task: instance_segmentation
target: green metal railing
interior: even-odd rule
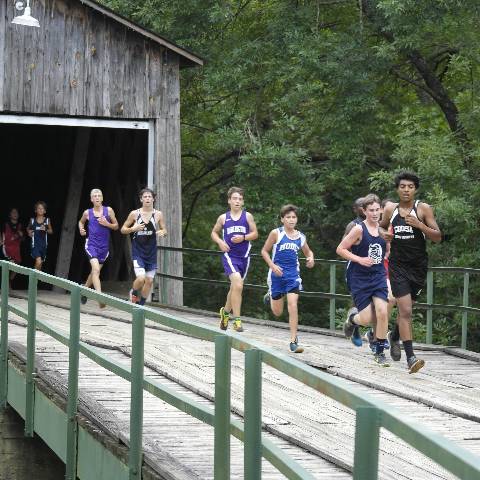
[[[432,344],[433,334],[433,310],[462,312],[461,333],[461,349],[467,349],[468,326],[468,314],[480,315],[480,308],[469,306],[469,288],[471,275],[480,275],[480,269],[453,267],[429,267],[427,274],[426,303],[416,302],[413,309],[426,310],[426,344]],[[161,252],[161,260],[162,272],[156,273],[160,280],[160,302],[166,304],[168,284],[166,280],[176,280],[201,284],[210,284],[228,287],[230,283],[225,281],[173,275],[169,273],[170,256],[169,252],[175,252],[210,255],[222,255],[221,251],[201,249],[159,246],[158,248]],[[329,329],[335,331],[336,301],[351,302],[351,295],[336,293],[337,276],[340,265],[342,274],[347,262],[339,260],[329,260],[316,258],[315,262],[329,267],[329,292],[313,291],[303,291],[299,294],[304,297],[325,299],[329,300]],[[434,303],[434,274],[440,273],[463,274],[463,300],[462,305],[453,305]],[[268,289],[267,285],[245,284],[244,288],[264,291]],[[252,254],[251,258],[261,258],[260,254]]]
[[[298,361],[233,332],[221,332],[215,328],[188,321],[150,308],[140,307],[122,300],[80,286],[72,282],[1,260],[1,270],[0,407],[6,407],[8,390],[8,313],[11,312],[27,320],[27,382],[26,397],[28,424],[26,420],[25,435],[32,435],[34,423],[34,387],[35,333],[37,329],[67,346],[69,350],[69,365],[67,411],[68,416],[66,470],[66,478],[74,480],[77,474],[76,443],[78,399],[79,354],[83,354],[101,366],[131,383],[129,474],[131,480],[141,478],[142,448],[143,391],[147,391],[167,403],[214,428],[214,474],[216,480],[230,479],[230,435],[234,436],[244,442],[244,478],[255,480],[261,478],[261,456],[272,464],[283,474],[292,479],[314,479],[313,475],[261,434],[261,408],[262,364],[268,365],[356,411],[355,451],[353,473],[354,480],[374,480],[378,478],[379,430],[382,426],[461,479],[480,478],[480,458],[414,421],[408,421],[392,407],[357,390],[342,380]],[[215,405],[212,409],[143,375],[145,323],[146,319],[185,333],[190,336],[215,343]],[[107,357],[97,348],[80,341],[80,298],[81,294],[132,315],[132,356],[130,369]],[[36,314],[38,280],[70,291],[70,329],[68,337],[51,326],[47,321],[39,320]],[[231,348],[245,353],[245,366],[244,423],[232,417],[230,412],[231,386]],[[28,309],[24,311],[9,304],[9,271],[29,276]]]

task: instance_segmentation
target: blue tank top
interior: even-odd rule
[[[245,240],[239,243],[233,243],[231,239],[235,235],[247,235],[250,231],[249,225],[247,219],[247,214],[245,210],[243,210],[238,220],[233,219],[230,211],[226,212],[225,222],[223,228],[223,239],[230,248],[228,255],[234,257],[240,257],[244,258],[249,256],[251,245],[250,241]]]
[[[109,228],[98,223],[98,217],[96,216],[93,207],[88,210],[88,244],[100,248],[108,249],[109,246],[110,230]],[[102,214],[99,216],[104,216],[109,222],[110,220],[108,214],[108,207],[103,205],[102,210]]]
[[[351,248],[352,253],[360,257],[370,257],[374,263],[371,267],[365,267],[356,262],[349,262],[348,267],[349,273],[362,275],[373,275],[377,274],[385,276],[386,272],[383,263],[386,250],[386,242],[381,236],[374,236],[370,234],[366,225],[363,221],[361,224],[362,230],[362,241],[357,245],[353,245]]]
[[[133,259],[138,258],[154,263],[156,262],[157,254],[157,236],[156,238],[157,225],[155,219],[156,210],[153,210],[150,219],[146,222],[143,221],[140,209],[137,212],[137,217],[135,223],[144,225],[144,229],[133,233],[132,236],[132,255]]]
[[[41,224],[36,221],[36,217],[30,219],[30,228],[33,232],[32,241],[32,248],[37,247],[46,247],[48,242],[47,237],[47,231],[50,220],[47,216]],[[42,225],[46,230],[41,230]]]
[[[304,246],[306,239],[305,235],[300,232],[298,238],[294,239],[289,238],[286,234],[284,227],[279,227],[277,230],[277,241],[274,245],[272,251],[272,261],[284,270],[292,270],[299,271],[298,251]]]

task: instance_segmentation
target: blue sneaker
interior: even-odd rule
[[[298,338],[297,336],[293,342],[290,342],[290,351],[293,353],[301,353],[305,350],[303,348],[298,345]]]
[[[359,347],[361,347],[363,343],[362,338],[360,332],[360,328],[358,325],[354,325],[354,328],[351,336],[350,339],[354,346]]]

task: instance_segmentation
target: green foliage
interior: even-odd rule
[[[238,183],[246,188],[246,206],[255,216],[261,232],[256,251],[274,225],[280,205],[291,201],[301,208],[300,227],[306,231],[316,255],[332,259],[344,226],[352,218],[351,205],[354,199],[370,191],[394,198],[392,175],[403,167],[418,171],[422,182],[419,198],[433,205],[441,228],[448,234],[448,241],[430,248],[431,264],[480,266],[480,250],[475,247],[480,215],[480,191],[477,187],[480,169],[480,49],[478,39],[480,4],[474,0],[371,0],[353,1],[289,0],[186,0],[178,3],[161,0],[103,0],[112,8],[205,57],[205,67],[182,70],[182,150],[185,224],[183,237],[187,246],[211,247],[209,232],[217,216],[225,210],[227,187]],[[326,290],[325,276],[313,273],[308,290]],[[203,259],[196,263],[207,275],[220,267],[211,260]],[[456,279],[445,288],[456,289]]]

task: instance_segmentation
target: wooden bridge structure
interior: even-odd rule
[[[463,349],[420,345],[417,352],[426,360],[426,367],[416,375],[409,375],[403,361],[384,369],[375,364],[367,347],[355,348],[338,333],[306,326],[300,332],[304,355],[288,354],[288,333],[283,324],[247,318],[243,334],[219,332],[216,315],[182,308],[173,310],[135,307],[122,300],[99,294],[67,281],[2,262],[1,359],[0,403],[9,403],[25,420],[25,435],[39,434],[66,464],[66,478],[95,479],[210,479],[279,479],[283,478],[336,479],[480,479],[480,355]],[[8,268],[29,275],[29,292],[8,291]],[[69,290],[70,295],[37,290],[38,278]],[[86,294],[90,301],[80,309],[80,294]],[[107,309],[98,308],[98,299],[108,302]]]

